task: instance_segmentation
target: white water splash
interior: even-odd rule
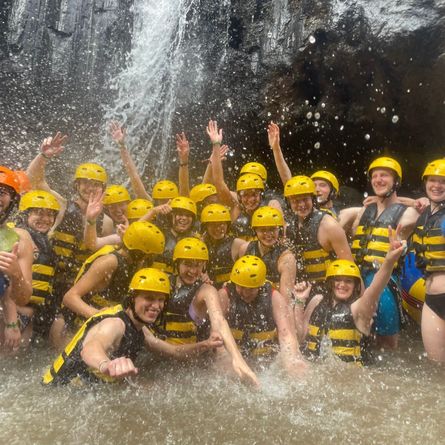
[[[127,66],[111,83],[110,88],[116,91],[116,98],[113,104],[105,108],[104,121],[117,120],[127,128],[127,145],[137,165],[139,172],[143,173],[148,164],[156,177],[150,178],[150,182],[165,176],[169,166],[168,157],[173,143],[172,127],[183,74],[188,68],[184,48],[188,26],[188,17],[198,0],[137,0],[134,5],[134,24],[132,50],[129,55]],[[104,129],[104,144],[115,160],[116,150],[108,134]],[[189,88],[194,89],[193,83],[200,83],[199,68],[194,64],[193,68],[194,72],[193,81]]]

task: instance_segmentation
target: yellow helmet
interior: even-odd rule
[[[153,224],[146,221],[136,221],[129,225],[123,236],[123,243],[128,250],[139,250],[147,254],[159,254],[163,253],[165,245],[165,237],[159,228]]]
[[[138,219],[145,215],[149,210],[153,208],[153,204],[149,200],[143,199],[135,199],[129,203],[127,208],[126,215],[129,220]]]
[[[202,210],[201,215],[201,223],[218,222],[224,222],[231,223],[230,211],[228,208],[221,204],[209,204]]]
[[[173,210],[177,209],[180,210],[185,210],[191,212],[195,217],[197,214],[197,208],[195,202],[190,198],[182,196],[178,196],[171,201],[170,205]]]
[[[152,191],[152,195],[153,199],[173,199],[179,195],[178,187],[174,182],[167,180],[162,180],[157,182],[154,186]]]
[[[259,175],[251,173],[246,173],[248,174],[244,174],[238,178],[236,186],[236,191],[238,192],[244,190],[255,189],[259,189],[264,190],[264,185],[263,181]]]
[[[331,262],[327,269],[326,274],[326,278],[341,276],[353,277],[356,278],[361,279],[360,271],[358,267],[354,262],[347,260],[340,260],[342,259]]]
[[[107,180],[107,174],[104,168],[98,164],[90,163],[86,163],[79,165],[76,169],[74,177],[76,179],[85,179],[94,180],[106,184]]]
[[[316,179],[320,179],[329,182],[337,194],[339,191],[339,184],[338,180],[335,175],[328,171],[323,170],[320,170],[311,175],[312,180]]]
[[[240,175],[251,173],[255,174],[261,177],[261,178],[265,183],[267,180],[267,171],[264,165],[260,163],[256,162],[251,162],[244,164],[240,171]]]
[[[129,290],[134,291],[147,291],[158,292],[170,295],[170,283],[169,278],[167,274],[157,269],[151,268],[145,268],[141,269],[135,273],[131,281],[129,286]]]
[[[368,175],[370,175],[372,170],[376,168],[386,168],[391,170],[396,173],[396,174],[401,182],[402,178],[402,170],[400,164],[395,159],[388,157],[380,157],[373,161],[370,165],[368,169]]]
[[[109,205],[123,202],[132,200],[128,191],[124,186],[120,185],[111,185],[106,188],[105,193],[103,200],[103,205]]]
[[[312,179],[307,176],[299,175],[300,176],[295,176],[288,180],[285,185],[284,190],[284,196],[286,197],[291,196],[308,194],[315,195],[316,193],[315,189],[315,185]]]
[[[55,196],[50,193],[46,191],[40,190],[33,190],[23,195],[20,201],[19,208],[20,211],[25,211],[31,208],[40,208],[53,210],[57,212],[60,211],[60,205],[58,201]]]
[[[284,221],[282,213],[278,210],[272,207],[264,206],[259,208],[253,213],[251,221],[251,227],[284,227]]]
[[[445,159],[440,159],[433,161],[428,164],[425,169],[422,176],[422,180],[424,180],[426,176],[445,176]]]
[[[215,186],[213,184],[207,183],[203,183],[195,186],[190,190],[190,198],[196,203],[198,203],[202,201],[208,197],[217,194],[217,190]]]
[[[266,265],[260,258],[252,255],[245,255],[236,261],[233,266],[230,277],[230,281],[240,286],[250,288],[257,288],[263,286],[266,281]]]
[[[180,259],[186,259],[208,261],[209,255],[207,247],[205,243],[197,238],[188,237],[182,239],[178,241],[174,249],[173,256],[173,261]]]

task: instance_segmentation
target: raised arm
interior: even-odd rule
[[[213,178],[214,184],[217,189],[219,197],[222,203],[232,208],[236,206],[236,202],[234,200],[229,188],[225,182],[220,152],[222,137],[222,129],[218,129],[217,122],[210,120],[206,130],[213,148],[211,157]]]
[[[212,158],[213,152],[211,156],[208,160],[206,160],[207,164],[205,172],[203,178],[202,183],[209,183],[213,184],[214,182],[213,178],[212,165]],[[226,145],[221,145],[220,148],[220,157],[222,162],[226,160],[227,158],[227,154],[230,148]]]
[[[58,131],[54,137],[48,137],[44,139],[41,145],[39,154],[32,160],[27,169],[26,173],[32,185],[32,189],[38,189],[47,191],[51,193],[55,193],[49,186],[46,180],[45,173],[46,166],[49,161],[60,154],[64,149],[63,145],[67,139],[67,135],[63,135]]]
[[[395,265],[406,247],[406,241],[401,240],[401,225],[399,225],[395,231],[388,227],[390,249],[387,254],[383,263],[378,271],[375,275],[369,287],[364,292],[362,296],[351,305],[352,314],[356,325],[359,330],[365,334],[369,335],[374,314],[375,314],[380,296],[383,290],[388,283]]]
[[[268,135],[269,145],[273,152],[275,163],[283,185],[285,185],[288,180],[291,179],[292,175],[287,163],[284,158],[280,145],[280,130],[278,125],[273,122],[271,122],[268,127]]]
[[[293,253],[288,250],[283,252],[278,261],[278,272],[280,273],[279,292],[284,296],[290,301],[292,300],[293,292],[296,279],[296,259]]]
[[[126,135],[126,131],[117,121],[111,121],[109,128],[112,139],[118,144],[120,151],[120,155],[124,166],[130,179],[131,185],[134,193],[137,198],[152,200],[151,196],[149,195],[144,186],[135,164],[129,152],[126,147],[125,139]]]
[[[189,143],[183,131],[181,134],[176,134],[176,144],[179,160],[179,192],[180,196],[189,196],[190,191],[189,182],[189,158],[190,148]]]

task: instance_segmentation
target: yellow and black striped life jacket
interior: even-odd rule
[[[77,275],[74,283],[77,283],[81,278],[90,268],[93,263],[99,258],[110,254],[116,257],[118,264],[112,275],[110,282],[106,289],[100,292],[94,293],[90,293],[84,296],[83,300],[88,304],[98,309],[114,306],[122,303],[127,294],[130,281],[135,271],[135,267],[129,264],[127,260],[118,252],[119,246],[106,245],[93,254],[84,262]],[[85,318],[77,315],[73,317],[68,317],[68,322],[73,318],[74,326],[79,327],[85,322]],[[64,311],[68,310],[66,307]]]
[[[416,254],[416,266],[425,272],[429,273],[445,271],[445,238],[442,232],[441,226],[445,218],[445,207],[443,207],[435,213],[431,215],[431,206],[420,215],[412,238],[413,244]]]
[[[234,262],[232,258],[232,245],[234,240],[234,236],[227,236],[221,240],[214,240],[207,236],[204,239],[209,251],[208,273],[210,278],[213,282],[213,285],[219,289],[225,282],[229,281],[231,272]]]
[[[69,203],[62,221],[52,235],[52,241],[54,250],[58,258],[57,273],[62,272],[73,278],[76,275],[81,265],[89,256],[92,252],[86,249],[83,241],[84,235],[84,218],[81,210],[77,203],[73,202]],[[97,228],[98,234],[101,230],[104,215],[100,215],[97,221]]]
[[[231,233],[237,238],[239,238],[249,242],[249,241],[253,241],[257,239],[256,233],[251,226],[251,216],[245,212],[241,212],[235,221],[232,222],[231,227]],[[265,203],[261,205],[266,205]]]
[[[325,280],[326,271],[329,264],[334,257],[332,253],[325,251],[318,241],[318,231],[321,222],[326,213],[314,209],[312,213],[306,218],[300,228],[297,219],[292,220],[286,232],[286,235],[290,241],[297,260],[297,276],[301,277],[312,282]]]
[[[362,269],[367,268],[378,268],[383,262],[389,249],[388,225],[394,229],[396,228],[407,207],[408,206],[398,203],[392,204],[384,210],[381,214],[377,216],[377,204],[373,203],[366,208],[361,218],[355,234],[353,240],[351,249],[356,262]]]
[[[245,302],[236,291],[236,285],[229,281],[224,288],[227,292],[230,302],[230,306],[228,314],[226,318],[234,338],[244,357],[270,356],[278,351],[276,323],[273,316],[272,301],[272,297],[273,289],[271,283],[267,282],[259,290],[258,296],[250,303]]]
[[[28,304],[33,305],[39,305],[50,304],[53,299],[52,295],[53,287],[53,283],[55,272],[56,261],[57,259],[51,244],[46,234],[39,233],[27,227],[26,229],[30,234],[32,239],[38,250],[37,255],[33,262],[32,269],[32,295]]]
[[[356,328],[351,311],[350,304],[339,302],[333,307],[323,300],[322,300],[314,310],[311,316],[309,324],[309,333],[306,345],[306,351],[309,356],[316,357],[320,356],[322,340],[325,335],[332,344],[332,352],[342,360],[348,362],[353,362],[362,365],[366,357],[365,350],[365,336]]]
[[[102,381],[110,382],[114,380],[109,377],[100,373],[96,370],[89,368],[81,358],[81,353],[84,340],[90,329],[98,323],[107,318],[121,318],[125,324],[125,332],[116,351],[111,354],[111,359],[124,356],[129,358],[135,360],[144,343],[144,336],[142,331],[137,330],[130,318],[123,309],[121,305],[103,310],[88,319],[77,332],[61,354],[55,360],[52,365],[43,376],[43,384],[66,384],[77,378],[89,382]]]
[[[173,344],[187,344],[196,343],[197,339],[197,327],[189,313],[191,304],[195,295],[203,283],[199,280],[190,286],[184,284],[179,287],[176,286],[177,280],[177,275],[170,275],[170,282],[172,291],[166,304],[159,323],[156,327],[157,334],[166,341]]]

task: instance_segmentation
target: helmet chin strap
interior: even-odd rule
[[[136,312],[135,307],[135,301],[134,297],[131,297],[132,301],[131,300],[130,308],[132,312],[132,314],[135,320],[136,320],[142,324],[147,325],[147,322],[141,319]]]

